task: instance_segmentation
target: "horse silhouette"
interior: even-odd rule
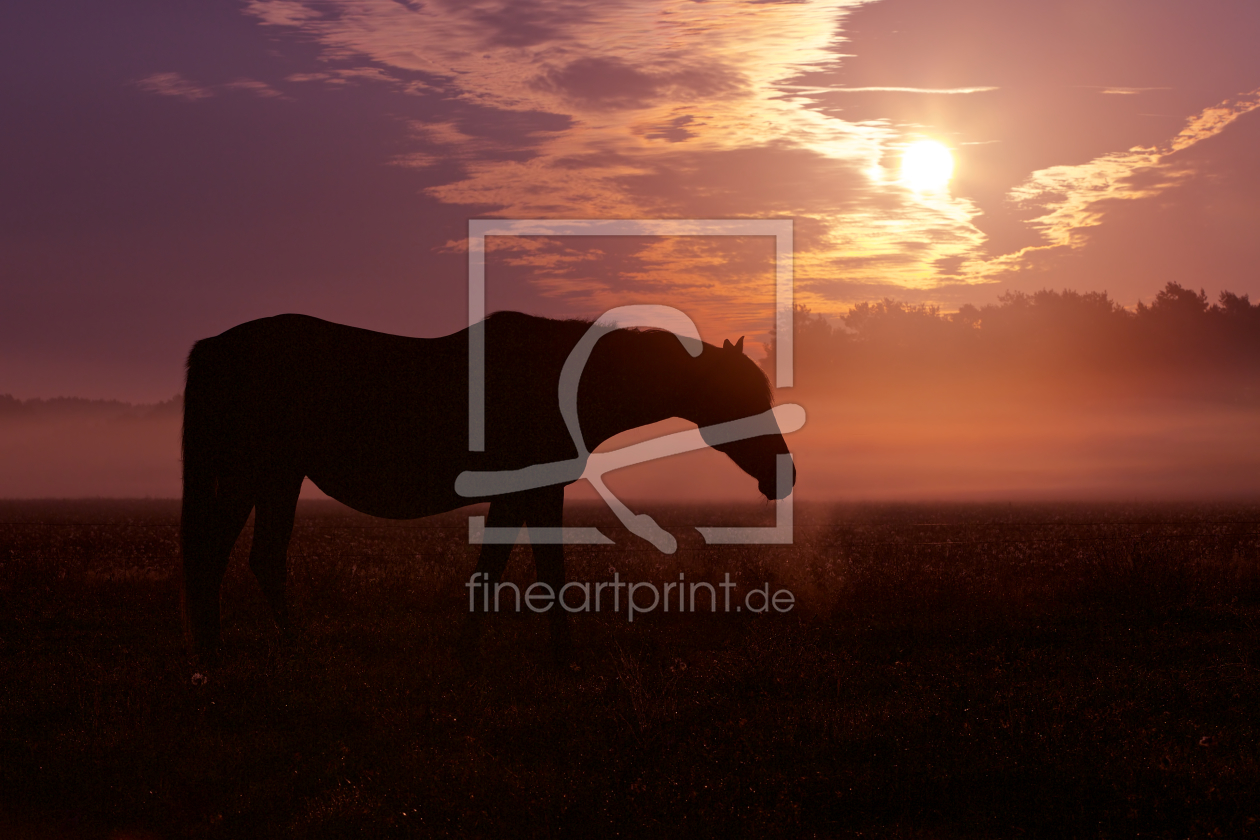
[[[488,500],[487,528],[562,527],[564,483],[479,498],[456,493],[457,478],[466,471],[508,471],[574,458],[578,454],[555,397],[563,366],[592,323],[499,312],[484,320],[484,451],[469,451],[469,330],[430,339],[390,335],[293,314],[255,320],[195,343],[188,357],[183,435],[182,537],[184,631],[192,654],[213,658],[220,646],[220,589],[232,548],[253,509],[256,513],[249,563],[279,627],[287,629],[287,551],[304,476],[333,498],[362,513],[393,519],[417,518]],[[674,334],[660,330],[613,329],[595,344],[581,376],[576,406],[586,450],[626,430],[677,416],[703,427],[760,414],[771,408],[771,391],[764,373],[742,353],[742,343],[704,346],[694,359]],[[776,485],[776,457],[789,451],[777,432],[715,445],[755,479],[766,498],[781,498],[791,491]],[[565,582],[562,544],[534,544],[537,577],[557,591]],[[486,543],[477,566],[483,585],[493,585],[503,573],[512,545]],[[557,652],[568,646],[567,614],[552,606],[552,636]]]

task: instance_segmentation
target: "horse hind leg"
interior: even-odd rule
[[[229,482],[221,482],[201,499],[186,492],[181,522],[184,585],[182,602],[185,636],[191,654],[212,661],[217,655],[221,639],[220,595],[222,583],[233,547],[248,518],[253,505],[248,496],[234,490]]]
[[[287,569],[287,553],[293,527],[303,476],[299,475],[269,484],[259,495],[255,507],[256,511],[253,540],[250,553],[249,565],[259,584],[278,628],[285,634],[289,631],[286,593]]]

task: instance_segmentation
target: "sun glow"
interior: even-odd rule
[[[953,172],[954,162],[950,151],[941,143],[929,140],[914,142],[906,148],[902,158],[902,180],[910,189],[921,192],[941,190],[947,185]]]

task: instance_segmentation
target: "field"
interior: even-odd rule
[[[569,548],[569,576],[580,581],[737,582],[729,611],[711,612],[703,588],[696,612],[575,613],[575,662],[558,668],[549,663],[546,617],[510,611],[490,618],[475,663],[456,657],[475,556],[464,513],[408,523],[369,519],[328,503],[303,503],[289,556],[296,639],[280,641],[245,562],[249,529],[238,544],[224,589],[225,657],[219,667],[196,672],[183,653],[178,617],[177,502],[0,502],[0,835],[17,838],[524,836],[528,837],[1235,837],[1260,834],[1260,505],[798,505],[795,545],[705,547],[689,524],[769,524],[771,508],[661,509],[658,518],[681,539],[678,554],[663,556],[628,535],[601,508],[575,507],[568,524],[598,525],[620,545]],[[791,612],[735,610],[752,587],[793,593]],[[522,586],[534,575],[526,548],[516,549],[507,576]]]

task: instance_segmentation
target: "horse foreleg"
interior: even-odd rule
[[[282,633],[287,633],[289,627],[286,595],[287,565],[287,552],[292,532],[303,476],[297,475],[274,482],[262,490],[258,496],[253,539],[249,563],[267,601],[276,624]]]
[[[563,546],[560,542],[534,543],[532,547],[538,581],[548,585],[556,597],[550,608],[552,653],[558,664],[567,664],[571,657],[571,639],[568,613],[560,603],[561,594],[566,581]],[[560,529],[563,523],[564,487],[549,487],[532,494],[526,514],[526,524],[531,527]]]

